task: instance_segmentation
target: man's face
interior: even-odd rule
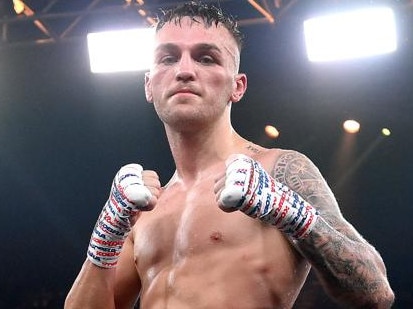
[[[163,28],[159,30],[156,36],[154,62],[150,71],[146,76],[145,85],[147,100],[154,103],[157,112],[161,120],[171,126],[194,122],[210,122],[219,118],[228,107],[230,102],[237,102],[242,96],[246,87],[246,77],[242,74],[238,74],[239,58],[239,51],[235,41],[227,29],[220,25],[206,28],[203,22],[194,22],[185,17],[180,24],[170,23],[165,24]]]

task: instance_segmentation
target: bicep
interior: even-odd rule
[[[327,224],[341,233],[354,240],[360,241],[362,238],[354,228],[344,218],[341,212],[336,199],[332,191],[319,170],[311,160],[301,153],[294,151],[285,151],[277,160],[274,166],[273,173],[273,177],[279,182],[283,183],[296,192],[316,209]]]
[[[116,269],[115,290],[115,298],[116,308],[132,308],[136,301],[139,295],[141,287],[140,279],[135,265],[134,258],[133,242],[130,235],[126,239],[121,252]]]

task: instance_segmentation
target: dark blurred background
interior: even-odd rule
[[[2,249],[0,255],[0,308],[61,308],[65,297],[83,262],[92,227],[107,197],[112,178],[121,165],[131,162],[140,162],[147,168],[157,170],[164,184],[172,174],[174,168],[162,127],[151,105],[145,102],[142,73],[90,74],[85,32],[143,24],[148,21],[136,12],[143,8],[149,16],[155,16],[158,8],[173,5],[180,1],[146,1],[144,5],[117,0],[106,1],[52,0],[24,1],[33,12],[16,16],[11,1],[1,0],[0,5],[2,36],[0,43],[0,212]],[[217,3],[239,18],[247,38],[241,70],[249,75],[248,91],[242,102],[233,106],[233,124],[240,134],[263,146],[295,149],[309,156],[318,166],[335,193],[345,216],[380,252],[387,266],[390,283],[396,294],[395,308],[413,308],[411,255],[413,206],[411,197],[413,180],[413,81],[413,54],[412,1],[365,1],[367,5],[382,3],[394,6],[397,16],[399,35],[399,48],[395,53],[371,58],[335,63],[314,64],[307,61],[303,45],[302,20],[318,12],[344,5],[353,5],[355,1],[255,1],[275,16],[275,23],[270,23],[247,1],[234,0],[230,1],[204,1]],[[295,308],[336,308],[323,293],[319,284],[311,276]],[[361,122],[361,131],[357,135],[347,136],[340,125],[349,117]],[[266,124],[274,125],[281,133],[278,139],[272,140],[264,134]],[[385,126],[393,133],[388,137],[382,136],[380,132]],[[41,25],[45,26],[48,34],[41,30]]]

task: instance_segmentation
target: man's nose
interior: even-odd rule
[[[177,67],[176,76],[177,80],[183,81],[187,81],[194,80],[195,76],[195,64],[192,58],[188,55],[182,55],[180,60],[178,63]]]

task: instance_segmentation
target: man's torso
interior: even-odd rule
[[[292,305],[309,271],[309,265],[293,248],[286,238],[276,229],[251,218],[240,212],[226,213],[218,208],[213,190],[215,173],[212,169],[210,176],[188,187],[178,183],[172,183],[166,187],[153,211],[142,213],[133,231],[135,262],[142,283],[141,304],[144,308],[286,308]]]

